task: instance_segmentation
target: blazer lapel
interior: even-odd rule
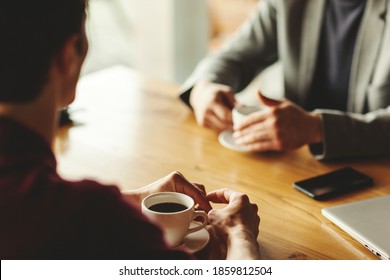
[[[304,13],[302,26],[303,30],[301,40],[301,44],[300,63],[298,77],[298,90],[300,100],[299,104],[304,104],[309,92],[309,88],[311,84],[314,75],[316,62],[317,61],[318,47],[320,39],[325,6],[326,0],[317,0],[315,1],[312,0],[306,1],[306,5]]]
[[[363,113],[366,94],[374,69],[374,67],[377,62],[380,47],[384,33],[387,0],[367,0],[365,12],[363,16],[361,26],[356,41],[353,59],[351,67],[351,73],[349,91],[348,110],[359,113]]]

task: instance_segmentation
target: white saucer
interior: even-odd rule
[[[208,243],[210,239],[210,235],[206,228],[204,228],[200,230],[190,234],[185,237],[181,246],[185,248],[185,250],[192,254],[196,253],[205,248]],[[198,225],[196,222],[192,222],[190,228],[191,228]]]
[[[242,152],[248,152],[248,150],[246,147],[235,144],[233,136],[233,130],[223,130],[219,135],[218,139],[221,145],[232,150]]]

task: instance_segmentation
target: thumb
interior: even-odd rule
[[[279,105],[283,102],[278,100],[272,99],[263,95],[261,91],[258,91],[258,97],[261,103],[262,103],[267,106],[272,107],[274,107]]]

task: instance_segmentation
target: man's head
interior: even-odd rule
[[[65,76],[71,71],[75,78],[74,85],[69,85],[69,90],[74,87],[77,80],[81,65],[86,53],[87,45],[84,28],[85,10],[87,0],[9,0],[0,2],[0,34],[1,38],[0,49],[0,103],[26,103],[36,99],[49,79],[52,65],[57,64]]]

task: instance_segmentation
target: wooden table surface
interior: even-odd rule
[[[261,218],[260,233],[258,238],[262,259],[377,259],[374,255],[321,215],[321,208],[348,202],[390,194],[390,158],[380,158],[354,161],[320,162],[314,159],[305,147],[295,151],[286,153],[273,153],[251,154],[232,151],[219,144],[217,134],[196,124],[193,114],[176,96],[177,85],[150,79],[130,69],[120,66],[116,66],[84,77],[79,82],[77,99],[72,107],[72,117],[76,122],[75,126],[59,129],[55,148],[59,164],[58,169],[61,175],[68,179],[92,178],[101,182],[119,185],[122,190],[138,188],[160,178],[175,170],[182,172],[189,180],[205,184],[207,190],[229,187],[247,193],[252,201],[258,204]],[[293,182],[336,169],[345,166],[351,166],[373,177],[375,182],[373,187],[323,202],[315,201],[295,190],[292,186]]]

